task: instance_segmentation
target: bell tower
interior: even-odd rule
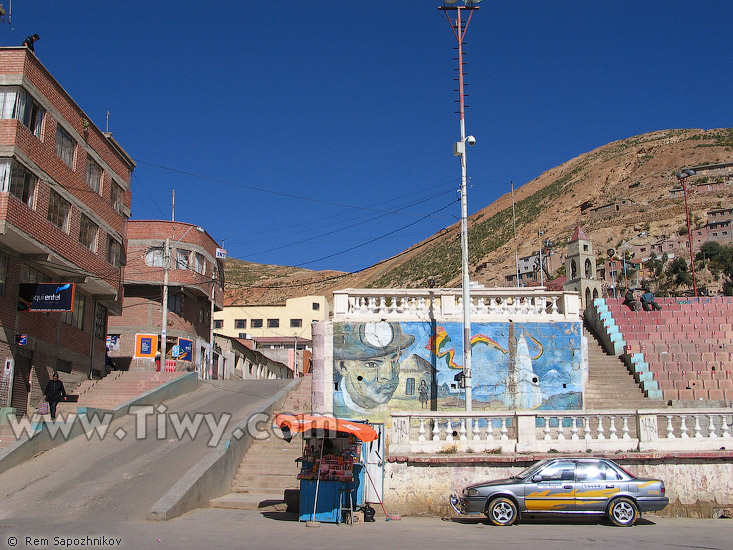
[[[566,283],[562,286],[566,290],[572,290],[580,292],[581,306],[583,310],[592,304],[592,300],[601,296],[601,281],[596,278],[596,258],[591,241],[578,224],[567,247],[566,268]]]

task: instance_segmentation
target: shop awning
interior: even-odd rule
[[[330,416],[316,416],[304,414],[299,415],[281,414],[276,415],[274,419],[274,424],[278,427],[282,429],[286,428],[293,432],[302,433],[312,430],[320,430],[352,434],[364,442],[369,442],[377,439],[378,434],[372,427],[367,424],[337,418]]]

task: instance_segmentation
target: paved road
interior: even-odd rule
[[[591,520],[571,522],[560,520],[553,522],[534,521],[507,528],[494,527],[476,519],[462,523],[431,518],[408,518],[387,522],[382,517],[373,523],[353,525],[321,524],[320,528],[310,528],[283,514],[263,514],[253,511],[208,509],[194,511],[168,522],[93,522],[87,519],[74,521],[15,519],[0,520],[0,548],[10,548],[11,537],[16,537],[18,549],[54,547],[54,536],[64,539],[106,537],[84,547],[165,550],[236,548],[262,550],[287,548],[329,550],[373,550],[377,548],[414,548],[422,550],[472,549],[481,548],[563,550],[570,548],[597,549],[686,549],[729,550],[731,546],[732,520],[648,518],[633,528],[618,528]],[[27,544],[27,537],[47,540],[47,544]]]
[[[107,436],[101,442],[96,436],[89,440],[82,436],[72,440],[0,475],[0,523],[12,518],[36,518],[39,524],[93,518],[100,521],[143,520],[153,504],[211,449],[207,444],[212,436],[205,420],[193,441],[188,434],[181,439],[176,437],[170,417],[136,416],[129,415],[113,423]],[[286,386],[291,380],[236,381],[206,381],[196,391],[166,402],[167,413],[209,413],[216,432],[216,425],[224,427],[223,412],[233,415],[227,424],[229,431],[243,418],[258,410],[260,405]],[[166,432],[158,431],[158,421],[167,419]],[[112,434],[121,428],[128,434],[121,440]],[[136,434],[141,434],[143,423],[147,435],[146,439],[136,440]]]

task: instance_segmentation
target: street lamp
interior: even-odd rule
[[[692,275],[693,279],[693,284],[694,296],[697,297],[698,295],[696,280],[696,276],[694,264],[693,248],[692,233],[690,225],[690,218],[688,205],[686,181],[687,177],[697,174],[696,171],[692,169],[684,169],[676,173],[677,180],[682,183],[685,202],[686,222],[688,233],[688,240]]]
[[[476,140],[472,135],[466,136],[465,127],[465,104],[463,62],[463,44],[468,25],[475,11],[479,9],[476,5],[480,0],[464,0],[465,6],[454,6],[458,0],[445,0],[446,5],[438,7],[450,24],[458,44],[458,82],[460,126],[460,140],[454,144],[454,155],[460,157],[461,165],[461,242],[462,276],[463,326],[463,379],[465,394],[465,411],[472,411],[472,379],[471,356],[470,291],[468,245],[467,218],[467,190],[466,143],[472,146],[476,144]],[[462,10],[467,10],[469,14],[464,24]]]
[[[200,234],[206,232],[201,226],[190,226],[176,242],[171,245],[168,236],[165,240],[164,256],[163,260],[164,268],[163,296],[162,301],[161,339],[161,345],[160,349],[161,357],[161,367],[164,372],[165,367],[167,348],[167,333],[168,311],[168,295],[169,273],[171,261],[170,253],[172,248],[175,248],[192,229],[196,229]]]

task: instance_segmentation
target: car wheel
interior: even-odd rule
[[[513,500],[507,497],[497,497],[490,502],[485,513],[492,524],[498,526],[507,526],[511,525],[517,521],[518,515],[517,507]]]
[[[608,510],[608,516],[611,522],[616,526],[625,527],[631,526],[635,523],[639,516],[639,510],[635,502],[628,498],[623,497],[613,500],[611,503]]]

